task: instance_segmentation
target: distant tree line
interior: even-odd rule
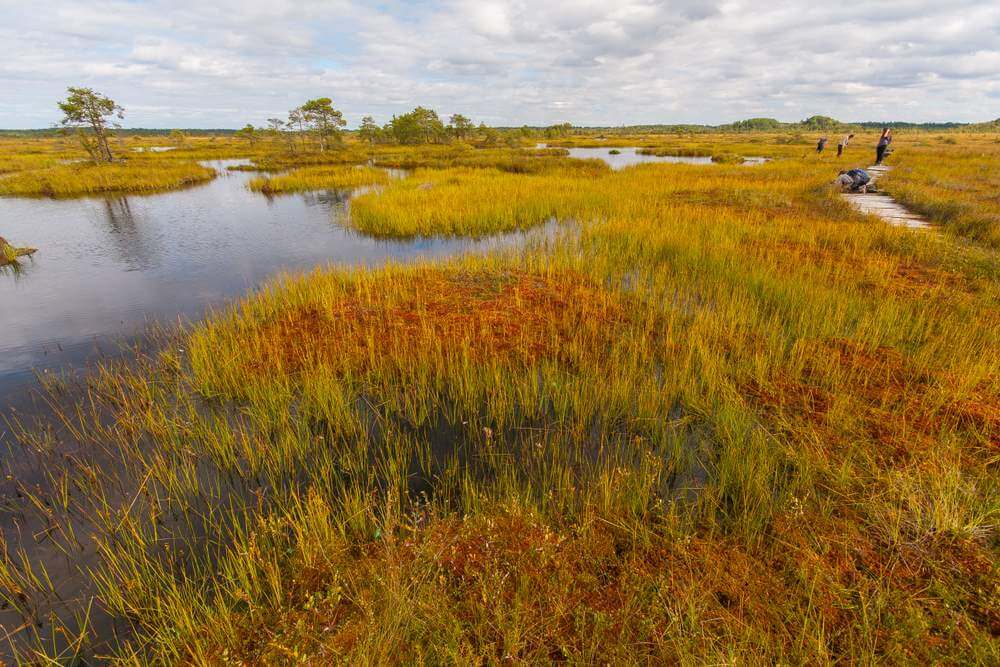
[[[924,123],[916,123],[900,121],[879,121],[845,122],[826,116],[815,115],[798,122],[785,122],[766,117],[752,118],[720,125],[670,124],[631,125],[613,127],[599,126],[575,127],[574,133],[632,134],[693,134],[719,132],[815,131],[831,131],[853,129],[878,129],[885,127],[930,131],[956,130],[970,132],[987,132],[1000,130],[1000,119],[981,123],[936,122]]]
[[[883,126],[921,130],[959,130],[973,132],[1000,131],[1000,118],[983,123],[915,123],[892,121],[845,123],[828,116],[815,115],[796,123],[785,123],[773,118],[751,118],[724,125],[638,125],[614,127],[575,127],[568,122],[545,127],[497,128],[481,123],[477,126],[463,114],[452,114],[446,125],[434,110],[419,106],[408,113],[394,116],[388,123],[379,126],[370,115],[364,117],[357,131],[358,137],[368,144],[394,143],[404,145],[441,144],[453,141],[473,141],[485,147],[505,143],[515,147],[528,138],[559,139],[575,133],[698,133],[720,131],[750,132],[787,130],[808,131],[826,131],[853,128],[875,129]],[[255,127],[251,123],[238,130],[163,130],[138,128],[125,131],[129,135],[169,135],[169,140],[176,146],[184,145],[188,135],[233,134],[253,145],[265,138],[284,142],[290,152],[311,147],[325,151],[342,143],[342,133],[347,124],[341,111],[335,108],[330,98],[322,97],[309,100],[289,112],[287,119],[269,118],[266,127]],[[68,87],[67,98],[57,104],[64,115],[56,130],[0,130],[0,136],[21,136],[43,133],[74,134],[94,161],[98,163],[115,161],[110,141],[124,114],[124,109],[109,97],[86,87]]]
[[[567,136],[575,130],[569,122],[542,128],[492,128],[481,122],[478,126],[468,117],[457,113],[450,116],[446,125],[435,110],[419,106],[407,113],[393,116],[389,122],[379,126],[372,116],[364,116],[357,130],[358,139],[370,145],[383,144],[416,145],[449,143],[453,141],[474,142],[485,147],[504,144],[518,146],[524,138],[554,138]],[[290,151],[313,148],[323,151],[341,144],[343,128],[346,124],[340,111],[333,107],[330,98],[318,98],[290,111],[287,119],[272,118],[267,120],[267,127],[257,127],[249,124],[234,133],[252,146],[265,138],[284,141]]]

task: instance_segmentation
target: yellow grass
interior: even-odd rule
[[[255,178],[248,183],[249,189],[267,194],[326,189],[350,190],[363,186],[383,184],[389,181],[389,175],[385,170],[365,167],[341,166],[301,167],[288,173],[275,176]]]
[[[381,191],[369,193],[352,200],[350,208],[350,221],[353,226],[366,233],[379,236],[402,236],[460,235],[477,236],[533,227],[561,213],[566,196],[586,180],[565,176],[542,176],[510,174],[490,169],[450,169],[446,170],[418,170],[407,179],[394,182]]]
[[[133,159],[123,164],[96,165],[88,162],[61,165],[15,173],[0,180],[0,196],[41,196],[64,197],[113,192],[147,192],[173,189],[210,180],[216,176],[216,171],[193,162]]]
[[[563,232],[502,253],[370,270],[325,269],[283,278],[170,340],[162,352],[92,377],[87,400],[60,411],[72,456],[43,427],[18,430],[20,443],[53,459],[47,484],[22,487],[41,509],[47,536],[71,553],[85,525],[101,557],[88,574],[104,608],[134,629],[116,654],[130,662],[198,663],[355,662],[502,663],[662,664],[995,663],[1000,657],[995,636],[1000,492],[995,467],[1000,425],[1000,276],[997,250],[942,234],[899,229],[852,212],[831,187],[836,161],[786,154],[773,142],[775,161],[761,166],[657,164],[584,176],[573,170],[528,174],[469,168],[426,169],[351,202],[352,224],[370,233],[394,235],[475,235],[560,219]],[[0,590],[27,590],[44,575],[10,557],[0,564]],[[894,158],[902,163],[909,138],[899,138]]]
[[[29,256],[35,253],[37,249],[31,248],[25,248],[15,247],[8,242],[2,237],[0,237],[0,267],[17,263],[20,257]]]
[[[945,135],[914,137],[901,146],[895,141],[897,151],[886,162],[897,167],[883,182],[883,186],[905,205],[941,224],[950,232],[1000,249],[1000,142],[1000,135]]]

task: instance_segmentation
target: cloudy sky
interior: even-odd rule
[[[498,125],[545,124],[721,123],[753,116],[771,116],[788,121],[824,113],[844,120],[981,121],[1000,117],[1000,0],[909,0],[848,2],[591,0],[417,0],[413,2],[336,0],[0,0],[0,128],[46,127],[60,120],[56,104],[68,85],[86,85],[108,94],[127,109],[126,127],[234,127],[281,115],[310,97],[330,96],[353,126],[367,113],[381,122],[418,104]]]

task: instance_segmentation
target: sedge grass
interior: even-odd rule
[[[321,166],[319,167],[303,167],[282,175],[251,179],[247,185],[249,189],[267,194],[326,189],[348,190],[366,186],[388,183],[389,175],[385,170],[365,167],[335,166]]]
[[[351,204],[368,206],[372,226],[389,232],[474,234],[487,227],[536,224],[543,214],[577,221],[571,232],[499,254],[361,271],[326,269],[282,279],[165,343],[163,352],[91,377],[87,399],[62,410],[60,423],[78,443],[67,458],[51,429],[18,429],[21,444],[54,459],[45,488],[30,488],[47,525],[82,521],[101,558],[85,574],[102,607],[132,629],[121,643],[90,650],[126,662],[383,662],[405,654],[423,662],[835,662],[994,663],[998,503],[995,445],[1000,429],[1000,361],[996,356],[1000,286],[996,250],[896,228],[855,214],[828,188],[830,167],[818,160],[783,161],[750,170],[737,166],[646,165],[594,178],[478,170],[425,170]],[[45,587],[13,560],[0,575],[3,587]]]
[[[946,137],[954,143],[909,141],[900,147],[888,158],[887,163],[896,167],[883,181],[883,185],[895,198],[906,206],[940,224],[949,232],[1000,249],[1000,199],[996,196],[1000,189],[1000,146],[995,135],[961,135],[960,141],[954,137]]]
[[[516,174],[543,174],[572,173],[582,176],[599,176],[607,173],[611,170],[603,161],[568,159],[562,149],[475,149],[461,145],[457,147],[443,147],[437,151],[429,153],[417,150],[385,152],[374,157],[376,164],[387,167],[413,170],[423,168],[441,169],[460,168],[493,169]]]
[[[132,159],[123,164],[96,165],[91,163],[68,164],[15,173],[0,180],[0,196],[36,196],[67,197],[112,192],[150,192],[174,189],[210,180],[216,176],[215,170],[192,162]]]
[[[540,176],[511,174],[490,169],[452,169],[448,170],[418,170],[407,179],[394,182],[380,192],[369,193],[352,200],[350,208],[350,223],[359,230],[369,234],[388,237],[439,236],[483,236],[500,232],[527,229],[541,224],[554,217],[563,217],[565,196],[579,185],[579,179],[565,176]]]
[[[35,253],[37,249],[31,248],[15,247],[0,236],[0,266],[3,266],[17,263],[21,257],[29,256]]]
[[[19,138],[0,137],[0,175],[55,166],[62,162],[79,159],[86,157],[82,150],[62,139],[39,139],[31,140]]]

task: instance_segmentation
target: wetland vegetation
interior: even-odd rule
[[[280,175],[255,178],[248,183],[249,189],[267,194],[321,190],[352,190],[360,187],[387,183],[389,175],[383,170],[366,167],[352,166],[317,166],[301,167]]]
[[[31,248],[26,248],[16,247],[9,243],[2,237],[0,237],[0,267],[16,264],[20,261],[20,258],[29,256],[35,253],[37,249]]]
[[[41,196],[64,197],[110,193],[136,193],[174,189],[210,180],[216,175],[214,170],[194,162],[153,160],[133,158],[122,164],[96,165],[91,163],[63,164],[37,169],[19,171],[0,180],[0,196]]]
[[[943,225],[949,232],[972,239],[995,248],[1000,248],[1000,171],[997,164],[1000,151],[1000,133],[980,135],[952,135],[928,134],[916,141],[884,184],[899,201]]]
[[[867,165],[876,133],[862,127],[844,159],[818,158],[802,128],[604,136],[559,128],[498,131],[453,118],[450,130],[427,109],[362,134],[344,132],[321,99],[302,115],[303,128],[185,139],[172,149],[129,158],[126,164],[60,165],[84,155],[64,137],[0,141],[1,190],[10,195],[87,193],[80,172],[120,170],[119,188],[138,191],[156,173],[181,175],[211,159],[241,158],[265,174],[247,186],[263,193],[368,188],[350,201],[346,226],[380,238],[479,236],[559,222],[553,233],[487,254],[354,270],[329,267],[282,277],[198,323],[162,334],[157,350],[99,368],[79,382],[49,381],[51,416],[15,420],[3,502],[22,530],[5,531],[0,583],[19,657],[112,657],[127,663],[391,662],[403,654],[423,662],[994,663],[1000,658],[997,637],[1000,408],[1000,270],[995,199],[1000,152],[996,133],[900,131],[884,187],[940,224],[932,233],[896,228],[854,212],[829,188],[839,165]],[[644,164],[613,170],[603,161],[568,158],[567,148],[637,148],[651,156],[725,157],[713,164]],[[49,575],[37,547],[80,560],[79,574],[68,594]],[[50,183],[61,170],[76,171],[63,193],[25,184]],[[161,145],[162,137],[116,138],[126,148]],[[770,159],[752,169],[739,164],[746,155]],[[405,178],[391,178],[384,168],[407,169]]]

